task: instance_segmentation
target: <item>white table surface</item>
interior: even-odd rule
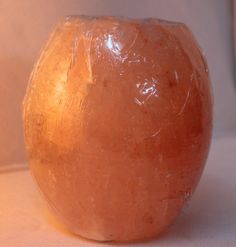
[[[203,176],[197,189],[191,201],[190,206],[187,212],[179,217],[175,224],[164,235],[153,241],[136,244],[124,244],[121,246],[143,246],[152,247],[156,246],[169,247],[236,247],[236,134],[229,133],[223,136],[215,138],[213,141],[209,158]],[[112,246],[116,244],[95,243],[90,241],[84,240],[71,234],[61,225],[57,221],[48,210],[41,197],[34,183],[28,169],[11,172],[6,170],[0,173],[0,247],[77,247]]]

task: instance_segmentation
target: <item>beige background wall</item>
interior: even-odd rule
[[[23,0],[19,1],[15,0],[0,0],[0,165],[4,165],[12,163],[20,163],[25,161],[25,157],[21,121],[21,104],[30,72],[34,62],[38,56],[40,48],[45,42],[50,32],[55,24],[62,16],[70,14],[107,15],[121,15],[133,17],[156,17],[185,22],[193,31],[199,42],[206,54],[209,63],[215,98],[215,134],[232,129],[236,127],[236,103],[234,79],[232,20],[232,1],[228,0],[116,0]]]

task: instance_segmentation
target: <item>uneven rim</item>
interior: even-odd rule
[[[95,21],[104,20],[108,20],[122,22],[128,22],[145,23],[157,23],[166,25],[179,26],[186,26],[184,23],[176,21],[171,21],[163,19],[152,17],[137,18],[120,16],[102,15],[68,15],[63,18],[64,22],[69,22],[67,23],[73,22],[78,20]]]

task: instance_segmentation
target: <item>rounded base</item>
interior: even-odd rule
[[[128,239],[128,238],[123,239],[119,238],[109,238],[111,239],[103,238],[96,238],[85,235],[78,233],[76,233],[72,231],[69,229],[67,230],[69,231],[76,236],[85,240],[88,241],[103,243],[114,243],[119,244],[128,243],[140,243],[147,242],[155,240],[159,238],[168,231],[168,227],[155,234],[151,234],[148,236],[142,236]]]

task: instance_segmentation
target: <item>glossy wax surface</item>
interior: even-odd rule
[[[60,219],[75,233],[87,238],[102,241],[128,241],[148,239],[156,236],[174,220],[191,196],[199,180],[208,154],[212,125],[212,101],[208,71],[202,55],[191,33],[185,25],[154,19],[138,20],[110,17],[91,18],[75,16],[69,17],[56,28],[33,71],[24,102],[24,129],[29,161],[32,172],[41,190]]]

